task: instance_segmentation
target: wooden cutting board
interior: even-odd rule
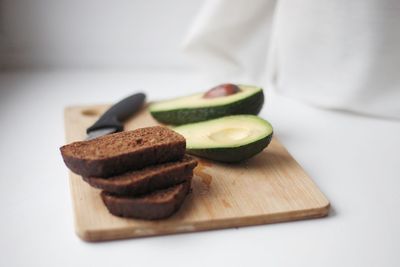
[[[225,164],[202,160],[196,169],[192,185],[192,193],[188,195],[181,209],[170,218],[157,221],[150,221],[121,218],[111,215],[103,204],[99,195],[100,190],[92,188],[77,175],[70,172],[70,187],[72,195],[76,232],[81,239],[88,241],[98,241],[177,233],[272,223],[310,218],[322,217],[328,214],[330,204],[310,178],[274,136],[268,148],[258,155],[244,163],[238,164]],[[108,108],[107,104],[98,106],[84,106],[66,107],[65,113],[66,143],[85,139],[85,130]],[[124,125],[126,130],[158,124],[144,108],[140,113]]]

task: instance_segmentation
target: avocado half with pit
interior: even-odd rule
[[[250,158],[264,150],[271,141],[273,133],[273,128],[269,122],[255,115],[234,115],[206,121],[174,127],[173,130],[179,133],[185,137],[187,145],[187,153],[216,161],[227,162],[239,162]]]
[[[204,93],[200,93],[170,100],[157,102],[150,105],[149,110],[152,116],[158,121],[165,124],[178,125],[208,120],[225,116],[240,114],[253,114],[255,115],[259,113],[264,103],[264,96],[262,88],[248,85],[236,85],[239,89],[237,92],[227,95],[215,97],[214,96],[208,97]]]

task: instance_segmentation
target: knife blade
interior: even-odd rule
[[[87,136],[85,140],[90,140],[100,136],[117,132],[123,131],[123,122],[141,109],[145,101],[146,97],[144,93],[137,93],[127,97],[115,104],[110,108],[91,126],[86,130]]]

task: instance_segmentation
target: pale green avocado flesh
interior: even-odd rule
[[[269,122],[255,115],[233,115],[211,120],[174,127],[173,130],[184,136],[186,140],[187,152],[190,154],[221,162],[237,162],[245,160],[263,151],[268,145],[272,139],[273,129]]]
[[[158,121],[165,124],[178,125],[208,120],[230,115],[245,114],[258,114],[262,107],[264,102],[264,96],[262,88],[248,85],[238,85],[241,90],[237,93],[226,96],[214,98],[204,98],[202,93],[170,100],[157,102],[150,105],[149,110],[152,116]]]

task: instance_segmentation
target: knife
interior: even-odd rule
[[[87,136],[85,140],[90,140],[95,138],[101,136],[117,132],[123,131],[123,122],[141,109],[145,101],[146,97],[144,93],[136,93],[122,100],[115,104],[104,113],[93,125],[88,128],[86,132]]]

